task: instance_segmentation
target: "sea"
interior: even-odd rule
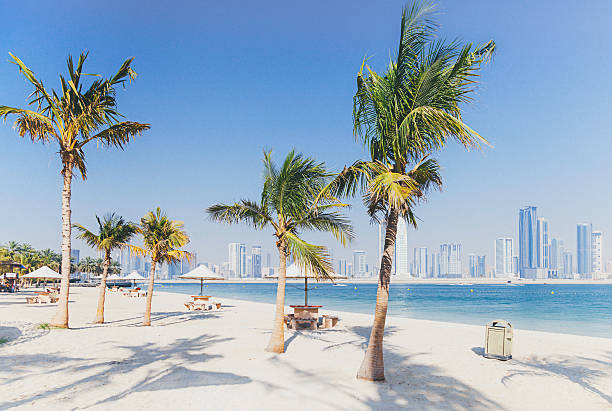
[[[559,333],[612,338],[612,284],[523,284],[519,285],[501,284],[450,285],[446,284],[391,284],[388,315],[447,322],[482,325],[494,320],[503,319],[510,322],[514,328]],[[314,282],[308,285],[308,304],[321,305],[326,312],[343,311],[374,314],[377,284],[347,283],[340,285]],[[276,283],[212,283],[204,285],[204,295],[269,303],[275,303]],[[187,283],[159,283],[155,285],[156,290],[190,295],[199,294],[201,284]],[[288,282],[286,289],[286,305],[304,304],[304,283]]]

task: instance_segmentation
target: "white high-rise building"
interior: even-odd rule
[[[458,278],[462,277],[462,245],[458,243],[451,243],[449,244],[442,244],[440,247],[440,277],[454,278]]]
[[[395,274],[398,275],[405,276],[409,275],[409,260],[408,237],[408,227],[404,218],[400,217],[398,219],[396,240],[395,247],[395,256],[394,261],[396,262],[395,267]]]
[[[592,234],[591,252],[592,256],[592,268],[593,278],[601,279],[603,271],[602,250],[602,231],[593,231]]]
[[[417,248],[414,248],[413,266],[413,270],[412,275],[421,278],[426,278],[428,275],[428,251],[426,247],[421,247]]]
[[[509,277],[513,275],[513,238],[498,238],[495,242],[495,276],[500,278],[504,278]]]
[[[246,248],[244,244],[240,243],[230,243],[228,246],[228,258],[229,278],[240,278],[246,275],[247,260],[246,262]]]
[[[353,273],[355,277],[361,276],[365,276],[367,271],[366,262],[366,252],[362,250],[355,250],[353,253]]]
[[[543,218],[537,218],[537,258],[538,268],[543,269],[549,268],[549,255],[550,251],[549,232],[548,221]]]
[[[261,262],[262,257],[261,246],[253,246],[251,252],[252,276],[255,278],[262,278],[262,260]]]

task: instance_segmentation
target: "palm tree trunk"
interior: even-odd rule
[[[69,288],[71,265],[71,208],[70,204],[71,198],[71,187],[73,167],[73,163],[69,162],[64,162],[64,166],[62,171],[63,177],[62,206],[62,238],[61,251],[62,255],[60,295],[59,296],[58,306],[54,316],[51,321],[50,325],[54,327],[63,328],[68,328],[69,315],[68,314]]]
[[[154,284],[154,278],[155,274],[156,262],[152,261],[150,274],[149,279],[149,283],[147,292],[146,307],[144,317],[143,326],[151,326],[151,309],[153,292]]]
[[[277,247],[280,255],[280,263],[277,288],[276,305],[276,310],[272,330],[272,334],[268,345],[265,351],[277,353],[284,353],[284,314],[285,296],[286,274],[286,252],[287,246],[283,240]]]
[[[396,237],[398,217],[398,212],[392,209],[387,218],[387,223],[384,249],[379,276],[374,319],[367,350],[356,378],[372,381],[384,381],[383,338],[388,304],[390,277],[394,252]]]
[[[100,286],[96,318],[93,323],[104,323],[104,311],[105,301],[106,283],[108,271],[108,268],[110,264],[110,251],[107,250],[105,254],[105,259],[104,259],[102,276]]]

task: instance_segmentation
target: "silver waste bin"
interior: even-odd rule
[[[513,330],[511,324],[504,320],[495,320],[486,325],[485,338],[485,351],[484,355],[486,358],[490,358],[502,360],[508,360],[512,358],[512,350]]]

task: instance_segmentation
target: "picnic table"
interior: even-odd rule
[[[185,303],[185,307],[190,311],[201,310],[210,310],[214,308],[219,309],[221,308],[221,303],[217,302],[211,302],[210,300],[211,296],[199,296],[191,295],[192,301]]]
[[[59,298],[56,293],[52,292],[52,293],[47,292],[37,291],[34,296],[26,296],[26,304],[34,304],[53,303],[57,302]]]
[[[307,325],[311,329],[315,330],[318,329],[319,317],[319,309],[323,307],[319,305],[290,305],[290,307],[294,309],[294,313],[287,316],[287,324],[290,328],[297,329],[301,325]]]

